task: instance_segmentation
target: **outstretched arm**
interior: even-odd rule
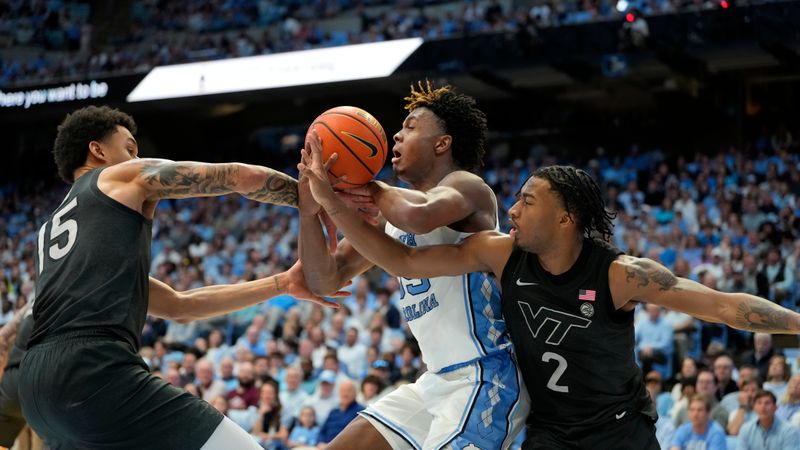
[[[695,317],[709,322],[724,323],[732,327],[745,330],[770,333],[797,333],[800,329],[800,314],[787,309],[762,298],[742,293],[724,293],[709,288],[699,283],[683,278],[677,277],[662,265],[649,259],[622,256],[610,265],[609,278],[612,295],[616,308],[622,308],[632,301],[644,302],[656,304],[689,314]]]
[[[183,323],[221,315],[253,305],[282,294],[286,294],[325,306],[338,308],[338,304],[326,300],[313,294],[306,285],[301,266],[299,262],[287,271],[266,278],[239,284],[210,286],[179,292],[162,282],[151,277],[149,284],[149,313],[155,316],[173,320]],[[344,296],[350,293],[337,292],[332,296]]]
[[[494,213],[493,194],[488,186],[476,175],[463,171],[456,171],[446,176],[439,185],[424,192],[392,186],[379,181],[371,182],[367,188],[384,218],[399,229],[418,234],[425,234],[437,228],[459,222],[473,214],[483,214],[482,220],[492,229],[497,221]]]
[[[236,163],[215,164],[195,162],[181,162],[159,159],[135,159],[130,161],[109,167],[100,175],[99,183],[106,184],[100,188],[113,198],[120,194],[124,200],[128,198],[134,203],[156,202],[160,199],[169,198],[180,198],[221,195],[231,193],[238,193],[250,199],[262,202],[297,207],[297,184],[296,179],[267,167]],[[133,191],[126,187],[131,185],[135,186]],[[122,190],[126,192],[114,192]]]

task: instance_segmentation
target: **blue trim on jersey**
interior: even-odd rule
[[[497,448],[498,443],[503,444],[510,434],[513,417],[519,406],[521,389],[517,365],[512,357],[510,365],[507,358],[487,358],[480,361],[475,365],[480,379],[477,395],[473,394],[471,403],[465,410],[466,418],[462,415],[457,431],[453,433],[441,444],[434,447],[440,449],[450,444],[454,450],[466,448],[471,444],[483,449]],[[499,379],[498,384],[492,381],[496,375]],[[489,414],[485,414],[489,408],[493,408]],[[485,420],[490,420],[488,427]]]
[[[367,409],[359,412],[359,414],[370,416],[388,428],[409,444],[411,446],[417,450],[421,450],[421,445],[409,434],[399,426],[393,423],[388,419],[371,409]]]
[[[474,332],[485,353],[507,346],[509,342],[506,325],[502,315],[502,302],[499,289],[494,278],[485,273],[475,272],[469,274],[469,284],[470,302],[473,309]],[[485,281],[489,283],[489,298],[487,299],[483,291],[483,286]],[[487,305],[491,311],[490,318],[485,311]],[[490,334],[497,336],[493,342]]]
[[[513,356],[511,359],[512,365],[514,368],[514,377],[516,381],[517,391],[517,395],[512,408],[511,408],[507,417],[506,436],[510,436],[511,430],[513,423],[513,419],[519,407],[521,398],[521,394],[522,386],[519,379],[520,375],[517,360]],[[508,442],[509,446],[511,445],[511,442]],[[505,438],[503,443],[505,445]],[[506,448],[505,446],[502,448]]]
[[[463,433],[465,427],[470,420],[464,420],[472,417],[472,413],[477,399],[481,391],[482,386],[484,385],[483,374],[483,368],[479,361],[475,364],[476,376],[476,382],[472,392],[470,395],[470,400],[467,406],[462,413],[458,426],[450,435],[446,437],[443,443],[434,448],[440,449],[444,447],[460,434]]]
[[[509,345],[498,350],[488,354],[484,356],[477,357],[467,361],[450,365],[443,368],[436,372],[435,373],[439,374],[444,373],[451,372],[458,369],[469,366],[485,359],[505,355],[510,355],[511,349]]]
[[[469,274],[462,275],[462,285],[464,293],[463,296],[465,305],[466,321],[469,327],[469,333],[478,353],[485,356],[486,352],[476,335],[474,322],[475,314],[472,307],[472,296],[470,295],[469,282]]]

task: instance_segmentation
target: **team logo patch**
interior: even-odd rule
[[[594,313],[594,309],[592,304],[590,303],[584,303],[580,305],[580,310],[583,315],[588,318],[588,317],[592,317]]]

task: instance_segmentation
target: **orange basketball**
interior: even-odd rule
[[[324,160],[327,160],[333,152],[338,154],[338,158],[328,171],[328,175],[332,182],[337,178],[346,175],[347,179],[336,183],[333,187],[343,189],[357,187],[364,185],[373,179],[381,169],[386,161],[388,149],[387,137],[380,123],[369,113],[359,108],[350,106],[339,106],[326,111],[315,119],[308,131],[316,130],[322,142]]]

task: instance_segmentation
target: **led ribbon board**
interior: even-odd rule
[[[212,61],[155,67],[127,96],[127,102],[135,102],[248,91],[385,77],[391,75],[423,42],[422,37],[374,43],[363,44]]]

